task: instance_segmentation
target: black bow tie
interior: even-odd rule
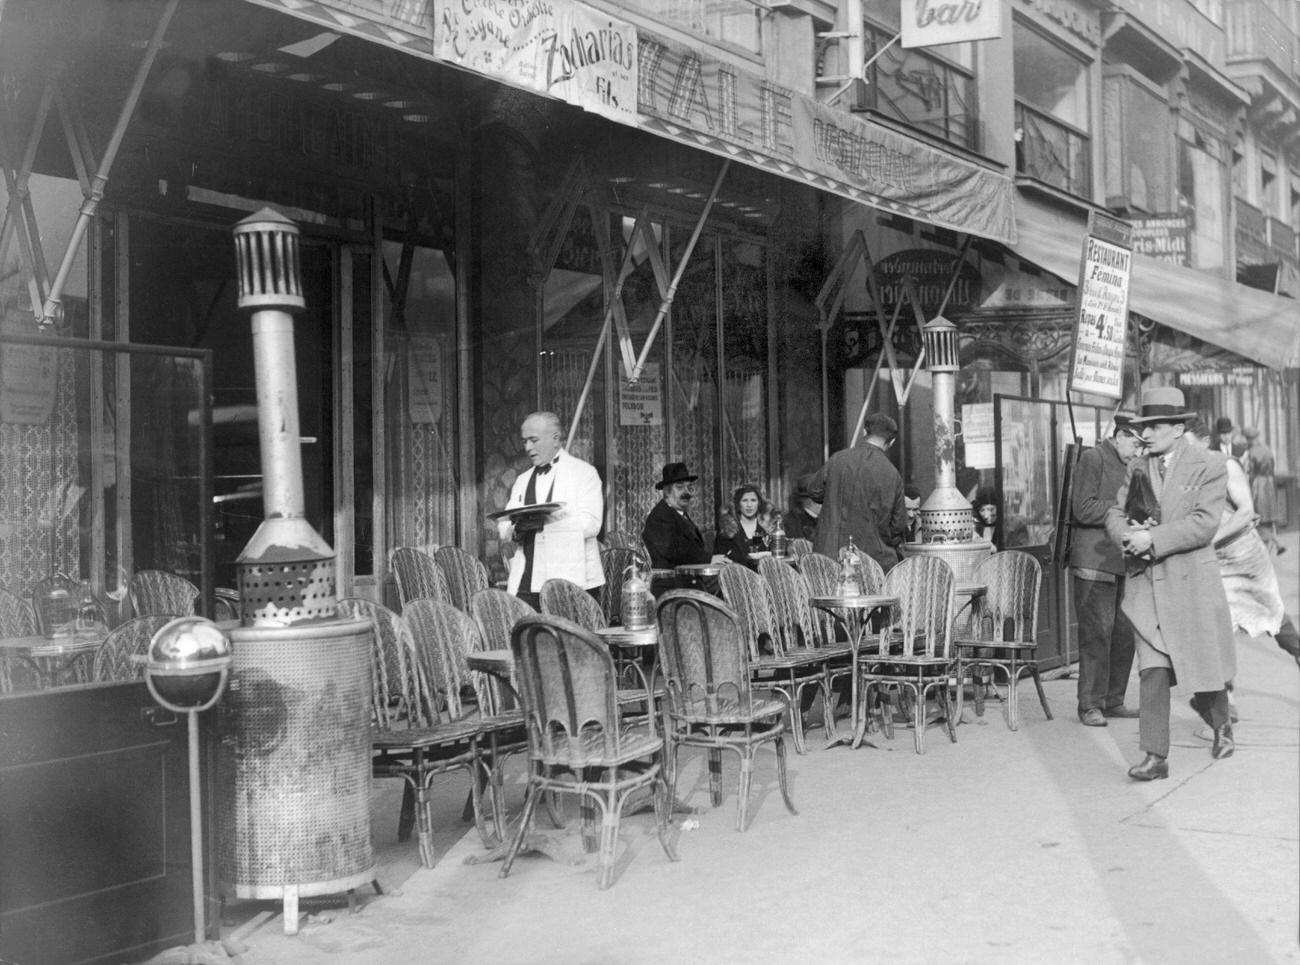
[[[540,475],[546,475],[551,469],[553,464],[551,462],[535,468],[535,474]]]

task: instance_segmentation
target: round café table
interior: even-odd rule
[[[50,638],[43,636],[12,637],[0,639],[0,659],[18,660],[33,669],[39,689],[45,690],[74,681],[72,677],[83,659],[97,650],[103,641],[103,636],[70,635],[66,637]]]
[[[709,562],[696,564],[683,564],[675,567],[675,572],[682,587],[716,593],[716,591],[707,589],[707,582],[713,579],[716,587],[716,578],[724,566],[729,565],[725,562]]]
[[[826,746],[831,747],[848,742],[854,750],[862,744],[866,728],[866,715],[859,706],[858,693],[859,660],[871,613],[883,608],[897,606],[900,600],[897,596],[881,594],[835,595],[810,596],[810,602],[812,606],[829,612],[844,622],[848,634],[852,657],[851,692],[851,719],[852,733],[849,737],[833,734]]]

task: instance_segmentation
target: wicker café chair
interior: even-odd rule
[[[544,582],[539,595],[541,613],[556,616],[577,623],[590,633],[609,625],[599,603],[585,590],[571,581],[555,577]]]
[[[625,730],[620,721],[614,665],[607,646],[575,622],[544,614],[521,618],[512,631],[512,648],[524,709],[530,766],[523,816],[499,874],[507,876],[532,824],[539,797],[548,794],[576,795],[585,804],[598,806],[602,814],[599,856],[599,885],[603,890],[612,883],[621,811],[633,793],[648,787],[652,791],[659,841],[671,861],[678,859],[668,835],[669,794],[663,768],[665,744],[663,736]]]
[[[487,588],[474,594],[470,602],[470,614],[479,631],[479,637],[484,650],[509,650],[512,629],[520,618],[537,613],[534,609],[518,597],[496,588]],[[489,678],[499,708],[506,709],[517,707],[516,690],[495,678]]]
[[[635,563],[644,567],[648,558],[640,550],[626,547],[612,547],[601,550],[600,554],[604,578],[604,583],[600,590],[601,596],[600,605],[604,613],[608,625],[622,625],[621,607],[623,587],[627,568]]]
[[[459,547],[447,545],[439,548],[434,554],[434,560],[443,573],[449,594],[448,602],[468,614],[470,601],[474,593],[489,587],[488,573],[484,564],[472,555]]]
[[[740,779],[737,802],[737,830],[744,831],[748,825],[749,800],[756,749],[765,744],[772,744],[776,754],[778,782],[787,809],[797,815],[789,792],[783,733],[788,699],[756,696],[750,666],[749,650],[738,615],[712,594],[691,590],[674,590],[663,595],[657,606],[661,658],[666,678],[668,733],[670,765],[670,801],[675,799],[678,750],[683,746],[703,748],[707,750],[711,802],[716,808],[721,802],[721,751],[735,751],[740,759]]]
[[[791,724],[790,729],[796,752],[802,754],[806,751],[802,715],[804,690],[809,686],[822,688],[829,656],[815,647],[810,628],[805,628],[797,618],[785,619],[778,611],[772,594],[764,578],[742,565],[723,566],[718,576],[723,598],[736,614],[750,652],[749,667],[758,685],[781,693],[789,703]]]
[[[1017,682],[1026,672],[1032,676],[1041,705],[1048,721],[1053,717],[1042,683],[1037,661],[1037,615],[1042,576],[1040,563],[1031,555],[1022,551],[1010,550],[995,553],[981,562],[974,572],[973,581],[988,587],[980,608],[980,630],[975,636],[960,636],[956,641],[958,682],[967,671],[976,677],[999,672],[1007,679],[1007,722],[1010,730],[1018,730]],[[982,696],[977,685],[977,712],[983,714]],[[963,694],[958,687],[958,720],[963,706]]]
[[[955,649],[951,644],[955,611],[954,576],[948,564],[938,557],[918,557],[906,558],[890,570],[885,579],[884,593],[899,597],[899,604],[893,611],[892,624],[881,643],[880,652],[868,658],[860,677],[860,719],[865,720],[872,694],[883,687],[907,692],[911,698],[915,749],[918,754],[924,753],[927,699],[933,690],[942,706],[943,719],[951,741],[956,743],[955,718],[948,697],[948,682],[955,669]],[[893,737],[892,712],[888,707],[883,715],[887,736]]]
[[[133,618],[110,631],[94,654],[91,676],[92,681],[129,681],[143,678],[143,667],[133,660],[134,656],[147,654],[153,636],[165,625],[176,618],[170,615],[152,614]]]
[[[850,677],[852,673],[852,651],[847,639],[837,640],[837,623],[829,612],[812,607],[810,600],[812,594],[808,579],[783,560],[772,558],[758,560],[759,574],[766,582],[775,602],[779,620],[783,626],[797,627],[798,638],[806,641],[810,650],[815,650],[824,656],[822,688],[824,716],[823,721],[828,737],[834,732],[834,701],[833,684],[838,679]]]
[[[886,575],[879,562],[867,554],[859,551],[859,559],[858,568],[860,580],[864,594],[873,595],[883,593]]]
[[[787,551],[790,556],[796,559],[801,559],[808,554],[813,552],[813,546],[811,541],[806,538],[800,537],[789,540]]]
[[[505,825],[503,765],[510,754],[523,750],[525,745],[522,716],[516,708],[504,708],[491,683],[491,675],[470,671],[467,660],[468,654],[483,648],[477,625],[468,614],[447,603],[425,599],[414,601],[403,615],[416,641],[416,654],[425,678],[436,685],[432,695],[442,711],[453,712],[452,692],[460,696],[461,716],[475,719],[478,725],[473,773],[476,786],[467,805],[466,819],[473,818],[483,842],[491,849],[501,843]],[[472,697],[475,707],[473,711],[464,704]]]
[[[187,579],[162,570],[143,570],[134,574],[130,580],[129,591],[133,611],[136,616],[156,615],[183,616],[195,613],[199,589]]]
[[[391,552],[389,562],[394,572],[401,605],[403,609],[412,601],[426,598],[448,603],[452,602],[449,586],[442,570],[428,552],[414,547],[396,547]]]
[[[0,586],[0,636],[9,637],[21,637],[34,636],[38,633],[35,613],[30,602]],[[0,659],[0,694],[12,692],[14,684],[9,661]]]
[[[436,659],[421,660],[413,634],[402,617],[378,603],[357,599],[340,600],[340,608],[353,617],[371,620],[373,626],[371,671],[372,693],[372,774],[377,778],[398,777],[406,782],[398,825],[398,841],[408,841],[413,825],[416,829],[422,866],[432,867],[435,862],[430,788],[435,777],[461,769],[473,775],[478,765],[479,722],[462,708],[459,688],[437,675],[446,662]],[[476,815],[480,813],[479,780],[470,780]]]

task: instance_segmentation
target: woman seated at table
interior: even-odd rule
[[[722,520],[722,530],[715,539],[714,554],[757,570],[757,561],[752,554],[768,552],[768,532],[762,521],[768,517],[771,508],[756,485],[746,484],[738,488],[733,495],[733,514],[725,514]]]

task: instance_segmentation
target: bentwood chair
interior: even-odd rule
[[[0,586],[0,637],[25,637],[37,635],[38,630],[34,611],[30,602]],[[0,694],[12,692],[14,684],[9,661],[0,659]]]
[[[960,683],[968,671],[975,678],[999,671],[1007,681],[1007,722],[1010,730],[1018,730],[1017,682],[1026,672],[1032,676],[1041,705],[1048,721],[1053,717],[1042,683],[1037,661],[1037,614],[1042,575],[1040,563],[1031,555],[1022,551],[1008,550],[995,553],[980,563],[973,574],[973,582],[987,585],[987,590],[980,605],[980,619],[971,622],[980,625],[978,633],[957,638],[958,720],[964,703]],[[977,712],[983,712],[981,697],[977,702]],[[975,691],[979,699],[980,688]]]
[[[737,831],[744,831],[748,825],[748,811],[755,753],[760,746],[771,743],[776,753],[778,785],[788,811],[797,814],[789,792],[784,741],[784,718],[788,708],[788,698],[756,695],[750,664],[750,652],[738,614],[712,594],[687,589],[667,592],[658,602],[657,611],[662,666],[666,675],[667,725],[670,759],[670,800],[675,800],[678,751],[682,746],[703,748],[707,751],[711,803],[716,807],[722,802],[721,759],[723,749],[736,752],[740,759],[740,779],[737,800]]]
[[[485,565],[471,554],[458,547],[447,545],[439,548],[434,554],[434,559],[444,576],[449,595],[448,602],[468,614],[470,600],[475,592],[489,587],[488,573]]]
[[[160,570],[142,570],[134,574],[130,580],[129,591],[133,613],[137,616],[155,615],[182,616],[194,614],[200,590],[192,582],[175,574]]]
[[[763,577],[742,565],[722,566],[719,579],[723,598],[737,616],[749,651],[749,667],[758,685],[781,693],[789,703],[791,724],[790,729],[796,751],[801,754],[806,752],[802,715],[804,689],[810,686],[822,689],[829,657],[815,646],[811,630],[794,617],[787,619],[778,611],[772,593]],[[823,691],[824,701],[832,699]]]
[[[797,627],[799,637],[806,641],[810,650],[815,650],[823,656],[823,678],[821,683],[824,713],[823,724],[828,736],[833,733],[835,700],[833,686],[837,679],[850,677],[852,673],[852,650],[847,639],[837,640],[837,623],[828,611],[813,608],[810,601],[812,594],[809,579],[784,561],[772,557],[758,560],[758,572],[766,582],[775,602],[778,618],[782,625]]]
[[[462,706],[459,683],[444,659],[419,655],[415,638],[404,618],[378,603],[357,599],[340,600],[340,608],[347,614],[372,621],[372,773],[376,778],[397,777],[406,782],[398,825],[398,841],[408,841],[413,825],[417,833],[421,862],[426,868],[435,865],[431,793],[433,778],[462,769],[471,775],[471,790],[474,812],[481,836],[490,847],[499,824],[496,801],[484,802],[478,773],[488,762],[481,761],[479,740],[481,722]]]
[[[135,656],[147,654],[153,636],[175,616],[152,614],[133,618],[110,631],[94,654],[91,676],[93,681],[125,681],[143,679],[145,669],[134,660]]]
[[[600,605],[586,590],[569,580],[560,578],[546,580],[539,593],[540,610],[544,614],[560,617],[578,624],[588,631],[593,632],[609,625]]]
[[[813,552],[813,546],[811,541],[806,538],[799,537],[790,540],[787,549],[787,551],[791,557],[801,560],[804,556]]]
[[[433,557],[426,551],[413,547],[398,547],[391,550],[389,562],[394,573],[401,605],[403,609],[412,601],[426,598],[451,603],[451,595],[445,576]]]
[[[514,627],[511,644],[524,712],[528,744],[529,772],[523,815],[499,875],[507,876],[532,824],[539,798],[547,794],[567,794],[600,808],[602,816],[599,855],[599,886],[603,889],[611,885],[622,809],[633,794],[648,787],[652,792],[659,840],[670,861],[678,859],[668,835],[669,791],[664,773],[664,737],[628,730],[620,720],[614,665],[607,646],[580,625],[558,617],[540,614],[522,618]]]
[[[885,578],[883,592],[900,600],[892,615],[892,624],[881,638],[879,653],[869,656],[860,677],[860,719],[865,719],[872,695],[882,688],[905,691],[911,698],[915,751],[924,754],[924,735],[927,719],[927,701],[932,690],[938,698],[950,740],[956,743],[955,718],[948,697],[949,678],[955,671],[955,649],[951,643],[955,609],[954,576],[947,563],[938,557],[918,556],[905,559],[891,569]],[[893,737],[893,720],[890,708],[885,708],[884,721],[887,736]]]

